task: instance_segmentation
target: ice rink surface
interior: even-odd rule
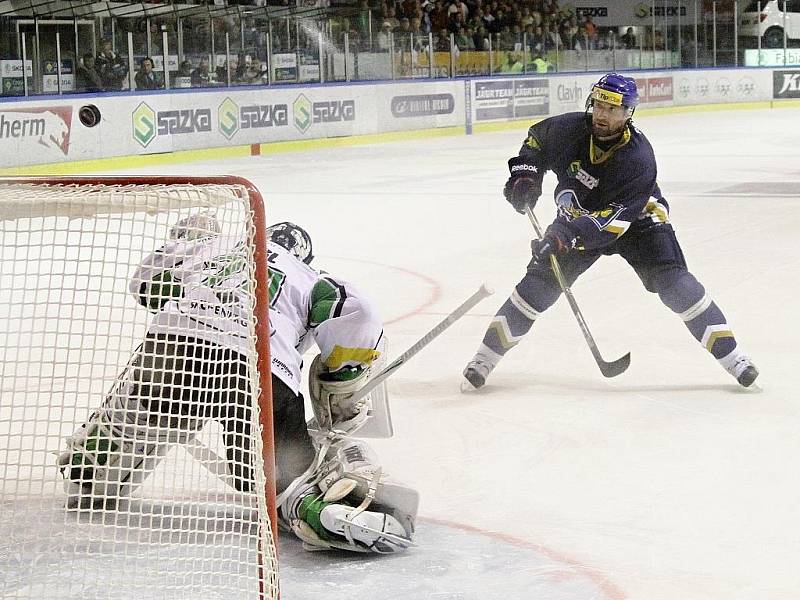
[[[530,224],[507,205],[501,196],[508,158],[517,153],[528,124],[508,132],[319,150],[165,167],[163,174],[235,174],[251,179],[266,197],[268,221],[291,220],[305,227],[314,239],[315,266],[354,281],[374,298],[384,315],[393,359],[486,281],[497,291],[404,367],[389,381],[396,436],[372,442],[388,472],[421,490],[420,545],[403,557],[364,558],[301,554],[291,540],[284,540],[285,598],[397,598],[467,600],[473,598],[659,600],[786,600],[800,598],[800,482],[795,478],[800,451],[798,274],[797,233],[800,229],[800,109],[788,108],[641,116],[636,122],[653,143],[659,164],[659,183],[671,206],[671,218],[691,269],[724,311],[739,341],[760,368],[762,393],[743,391],[693,339],[680,320],[642,287],[632,270],[619,257],[602,258],[572,289],[606,360],[632,352],[630,370],[612,380],[601,377],[565,300],[560,300],[496,369],[485,388],[469,395],[458,392],[462,369],[475,350],[491,318],[522,275],[529,256]],[[536,212],[544,224],[554,216],[551,174]],[[452,587],[436,577],[448,571],[459,584]],[[584,581],[578,592],[564,582]]]

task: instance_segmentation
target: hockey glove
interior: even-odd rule
[[[519,156],[509,159],[508,164],[511,175],[505,185],[503,192],[506,199],[518,213],[524,213],[526,206],[534,207],[542,191],[542,181],[544,173],[540,168],[528,159]]]
[[[543,263],[548,260],[551,255],[561,255],[565,254],[575,247],[576,241],[576,234],[570,226],[560,221],[554,221],[547,229],[541,240],[533,240],[531,244],[533,262]]]

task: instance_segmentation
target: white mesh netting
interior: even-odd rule
[[[258,405],[259,376],[256,364],[254,227],[247,186],[218,184],[130,185],[0,182],[0,598],[150,598],[277,598],[277,566],[267,507]],[[174,224],[199,212],[219,224],[213,234],[193,220],[173,231]]]

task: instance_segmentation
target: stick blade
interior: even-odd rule
[[[631,360],[631,355],[630,352],[615,361],[610,362],[598,361],[598,365],[603,375],[608,378],[614,377],[620,375],[629,367]]]

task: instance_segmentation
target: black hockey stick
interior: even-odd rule
[[[555,256],[550,254],[551,268],[577,320],[585,339],[602,374],[608,378],[617,376],[624,372],[630,364],[631,357],[630,352],[615,361],[608,362],[603,359],[583,316],[571,291],[564,278],[559,264]],[[543,231],[530,206],[526,206],[525,211],[539,239],[543,239]]]

